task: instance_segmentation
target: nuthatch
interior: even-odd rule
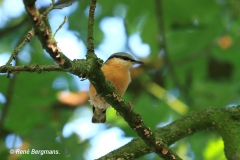
[[[128,86],[131,81],[130,72],[130,68],[135,64],[142,64],[143,62],[135,60],[132,56],[126,53],[120,52],[119,53],[115,53],[110,56],[106,61],[104,65],[101,68],[105,76],[105,78],[111,82],[117,92],[118,92],[122,97],[125,92]],[[111,106],[99,95],[97,93],[93,85],[91,84],[90,83],[89,92],[90,102],[93,106],[93,112],[92,123],[105,123],[106,121],[106,109]]]

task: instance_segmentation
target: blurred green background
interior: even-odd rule
[[[206,0],[161,0],[162,9],[155,0],[150,1],[146,0],[136,1],[120,0],[116,1],[98,0],[95,17],[94,36],[96,52],[97,56],[105,60],[114,52],[125,51],[145,62],[143,66],[134,68],[132,72],[133,80],[123,98],[135,105],[134,110],[142,115],[144,122],[153,130],[159,126],[163,126],[190,113],[210,107],[221,108],[239,104],[240,86],[239,82],[240,74],[239,60],[240,56],[240,0],[216,0],[212,1]],[[76,77],[66,73],[55,72],[31,73],[21,73],[8,77],[4,74],[0,74],[0,104],[1,120],[4,126],[0,136],[0,159],[19,159],[23,160],[34,159],[41,159],[48,160],[55,158],[59,160],[72,159],[90,159],[98,158],[130,141],[133,137],[137,136],[115,112],[112,108],[107,111],[107,124],[91,124],[92,111],[87,99],[88,81],[81,81]],[[57,33],[55,37],[64,54],[71,59],[85,58],[86,48],[88,12],[90,1],[72,0],[73,5],[67,8],[52,11],[49,15],[49,20],[54,33],[63,20],[65,15],[69,20]],[[21,0],[0,0],[0,65],[4,65],[17,45],[21,42],[31,26]],[[224,160],[223,142],[217,132],[209,131],[202,131],[175,143],[172,147],[184,160]],[[42,48],[37,38],[35,36],[20,52],[17,59],[17,65],[38,64],[55,64]],[[9,154],[10,148],[45,150],[58,150],[61,154],[55,155],[23,154],[19,155]],[[38,0],[37,7],[42,11],[51,4],[50,0]],[[142,160],[151,159],[161,159],[153,153],[138,159]],[[69,2],[69,0],[60,0],[55,2],[60,5]]]

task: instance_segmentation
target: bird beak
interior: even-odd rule
[[[134,59],[133,63],[138,64],[143,64],[143,62],[135,60]]]

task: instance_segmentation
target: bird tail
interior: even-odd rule
[[[95,108],[93,105],[93,112],[92,123],[105,123],[106,121],[106,109],[102,110],[102,109]]]

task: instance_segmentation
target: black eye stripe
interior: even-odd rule
[[[115,55],[110,57],[109,58],[108,60],[113,58],[117,58],[122,59],[128,61],[134,61],[134,60],[128,57],[123,56],[119,56]]]
[[[118,57],[121,59],[129,61],[134,61],[128,57]]]

